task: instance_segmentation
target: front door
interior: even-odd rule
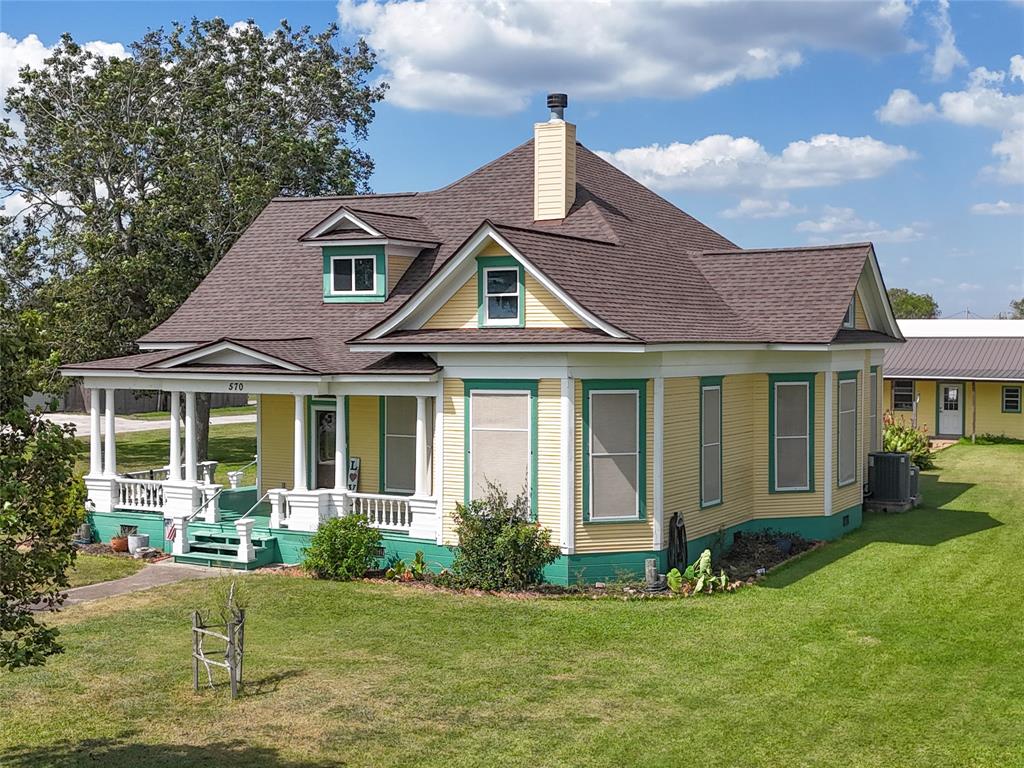
[[[333,488],[335,479],[335,412],[333,407],[329,409],[314,409],[314,449],[315,467],[314,476],[315,488]]]
[[[938,424],[938,434],[945,435],[962,435],[962,410],[963,406],[962,399],[962,386],[958,384],[941,384],[940,389],[940,396]]]

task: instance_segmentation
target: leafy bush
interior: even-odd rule
[[[410,564],[406,564],[402,559],[396,559],[385,572],[385,577],[390,580],[405,581],[421,581],[427,578],[432,572],[427,565],[423,551],[418,550],[415,554],[414,559]]]
[[[723,570],[715,577],[712,567],[712,554],[710,549],[705,549],[697,560],[682,572],[674,567],[667,575],[667,585],[674,592],[687,595],[705,592],[710,593],[727,589],[728,579]]]
[[[539,583],[543,567],[559,557],[559,548],[550,544],[550,534],[538,524],[529,521],[529,500],[524,492],[513,499],[501,488],[489,483],[485,498],[472,501],[468,505],[456,504],[455,520],[459,541],[450,573],[441,574],[439,581],[457,587],[490,590],[518,590]]]
[[[361,515],[350,515],[332,519],[322,525],[313,537],[309,547],[305,549],[303,567],[318,578],[344,581],[360,577],[375,564],[381,540],[380,532],[369,526],[366,517]]]
[[[921,469],[928,469],[934,466],[933,456],[929,446],[927,431],[924,427],[916,428],[905,424],[901,421],[894,418],[892,414],[887,412],[883,418],[883,450],[890,452],[908,453],[916,466]]]

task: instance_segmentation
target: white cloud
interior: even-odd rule
[[[957,290],[964,292],[971,292],[979,290],[983,287],[979,284],[966,282],[962,282],[957,285]]]
[[[1024,203],[1012,203],[1002,200],[992,203],[978,203],[971,206],[970,210],[971,214],[984,215],[1024,215]]]
[[[965,126],[986,128],[1001,131],[1001,138],[991,147],[997,163],[984,169],[985,175],[1006,183],[1024,183],[1024,93],[1011,92],[1010,88],[1016,80],[1024,80],[1024,56],[1016,55],[1010,59],[1009,73],[978,67],[968,74],[967,87],[962,90],[945,92],[940,95],[937,106],[931,103],[923,103],[913,94],[903,89],[893,91],[887,103],[875,113],[884,122],[903,124],[934,118]]]
[[[25,66],[37,69],[41,67],[44,60],[53,52],[53,47],[46,47],[34,33],[19,39],[0,31],[0,101],[6,96],[7,90],[18,82],[18,71]],[[91,41],[83,44],[83,48],[90,52],[103,57],[126,57],[130,54],[121,43],[111,43],[103,41]]]
[[[875,114],[880,121],[900,125],[908,125],[924,121],[936,117],[938,113],[934,105],[930,103],[922,103],[916,95],[905,89],[896,89],[890,95],[887,103],[877,110]]]
[[[949,0],[940,0],[936,7],[935,13],[931,16],[930,21],[938,36],[938,41],[933,52],[929,57],[932,77],[937,80],[947,79],[953,72],[955,68],[967,65],[967,60],[956,46],[956,42],[949,16]]]
[[[643,2],[609,2],[605,0],[580,0],[576,2],[532,2],[521,0],[386,0],[382,2],[338,1],[338,14],[344,27],[364,36],[379,55],[384,77],[391,85],[388,101],[407,108],[502,114],[523,110],[534,92],[559,91],[586,98],[621,99],[644,97],[677,98],[703,93],[738,81],[772,78],[801,64],[804,50],[847,50],[874,56],[908,49],[903,27],[911,11],[907,1],[808,3],[773,2],[685,3],[662,0]]]
[[[726,218],[760,219],[781,218],[806,213],[806,208],[793,205],[790,201],[754,198],[742,198],[735,207],[721,211],[720,215]]]
[[[677,142],[663,146],[659,144],[597,153],[646,185],[664,190],[744,188],[785,189],[831,186],[852,180],[874,178],[916,155],[905,147],[890,145],[867,136],[849,137],[832,134],[820,134],[808,140],[791,142],[778,154],[772,154],[753,138],[724,135],[712,135],[689,144]]]
[[[923,224],[918,222],[893,229],[882,228],[877,222],[861,219],[852,208],[844,207],[825,206],[819,219],[800,221],[796,227],[796,231],[808,233],[810,243],[871,241],[877,243],[901,243],[919,240],[924,237]]]

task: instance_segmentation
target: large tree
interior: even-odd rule
[[[903,288],[893,288],[888,290],[889,299],[896,318],[901,319],[930,319],[937,318],[940,314],[939,306],[931,295],[915,293]]]
[[[1009,311],[998,313],[997,316],[1000,319],[1024,319],[1024,296],[1022,298],[1010,301],[1009,306],[1010,307]]]
[[[8,91],[8,107],[25,127],[21,133],[7,129],[0,150],[0,185],[24,199],[33,225],[26,233],[47,256],[45,284],[35,289],[29,302],[46,312],[62,363],[134,352],[134,340],[157,325],[179,306],[274,194],[348,194],[366,189],[373,162],[357,145],[365,136],[386,86],[367,82],[376,60],[363,41],[339,48],[334,24],[321,33],[292,29],[285,20],[269,35],[253,23],[229,26],[222,19],[195,20],[151,32],[132,46],[129,58],[104,58],[87,51],[66,34],[40,69],[20,71],[20,84]],[[206,429],[200,430],[200,454],[206,455]]]

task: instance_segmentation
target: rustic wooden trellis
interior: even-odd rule
[[[227,620],[223,623],[208,623],[199,611],[192,611],[192,665],[194,690],[199,691],[200,665],[205,669],[209,687],[214,687],[212,666],[227,669],[232,699],[236,699],[242,683],[242,677],[244,656],[245,610],[235,606],[233,601],[234,587],[233,584],[228,599]],[[207,648],[207,642],[210,638],[218,644],[216,649]],[[223,629],[223,633],[215,630]]]

